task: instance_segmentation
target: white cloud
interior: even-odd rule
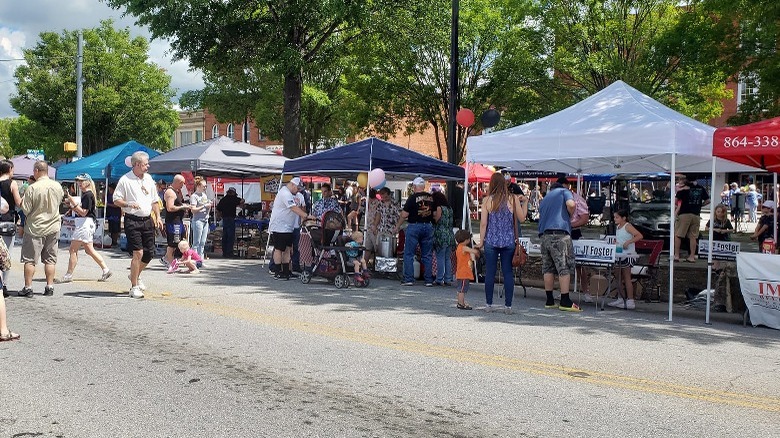
[[[122,17],[122,11],[112,9],[100,0],[51,0],[17,1],[1,0],[0,5],[0,60],[22,58],[22,48],[32,48],[38,41],[38,37],[41,32],[52,32],[61,33],[64,29],[71,30],[98,27],[101,20],[112,19],[117,28],[128,28],[133,36],[142,36],[148,40],[152,37],[148,29],[136,25],[133,16]],[[168,41],[155,40],[150,42],[149,59],[166,70],[172,77],[172,87],[176,89],[178,95],[185,91],[202,88],[203,84],[201,73],[190,72],[186,61],[173,62]],[[0,61],[0,118],[15,115],[9,104],[9,99],[15,92],[15,82],[13,78],[13,72],[20,62],[16,61]]]

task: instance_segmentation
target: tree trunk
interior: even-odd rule
[[[284,88],[284,110],[283,155],[291,159],[297,157],[301,154],[300,143],[300,122],[302,91],[302,71],[299,69],[293,72],[289,72],[285,75]]]

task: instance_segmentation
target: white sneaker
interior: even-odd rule
[[[144,298],[144,295],[141,289],[137,286],[132,286],[129,292],[129,296],[132,298]]]
[[[582,293],[582,298],[583,302],[588,303],[592,303],[595,301],[595,297],[591,295],[588,293]]]
[[[510,315],[514,314],[512,307],[506,307],[504,308],[504,312],[506,315]]]
[[[140,277],[140,275],[137,282],[137,284],[138,288],[142,291],[146,291],[147,289],[145,285],[142,281]],[[128,275],[128,279],[130,279],[130,275]]]
[[[99,280],[97,281],[103,282],[107,280],[107,279],[111,277],[112,273],[110,270],[107,270],[103,272]]]
[[[486,305],[485,310],[485,312],[490,313],[494,311],[494,309],[492,305]]]
[[[607,305],[611,307],[622,308],[624,307],[624,300],[621,298],[619,298],[607,304]]]
[[[636,307],[635,300],[631,299],[628,299],[626,302],[626,308],[629,310],[634,310]]]
[[[65,274],[58,282],[59,283],[67,283],[72,282],[72,275]]]

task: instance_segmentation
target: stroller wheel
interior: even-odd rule
[[[347,275],[345,274],[338,274],[334,279],[334,284],[336,288],[347,288],[349,283],[349,279]]]
[[[311,282],[312,276],[311,272],[307,269],[303,269],[301,272],[299,277],[301,282],[304,284],[307,284]]]
[[[369,286],[370,282],[370,279],[364,277],[363,281],[362,281],[356,284],[358,285],[356,286],[364,288]]]

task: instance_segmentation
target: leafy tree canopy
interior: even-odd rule
[[[102,22],[98,28],[84,30],[83,91],[83,154],[87,155],[132,139],[157,149],[166,150],[172,146],[172,135],[178,123],[178,115],[172,108],[173,91],[170,87],[170,77],[159,67],[148,60],[148,42],[141,37],[131,38],[128,29],[116,30],[111,20]],[[40,131],[32,136],[56,139],[56,144],[47,146],[47,157],[54,159],[64,155],[61,144],[66,141],[75,141],[77,31],[65,31],[61,34],[46,32],[40,34],[40,40],[35,47],[24,51],[26,65],[20,66],[14,73],[17,83],[17,94],[11,98],[11,104],[17,113],[26,117],[32,125],[23,125]]]

